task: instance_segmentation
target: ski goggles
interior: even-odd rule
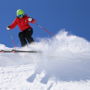
[[[21,15],[16,16],[20,18],[24,16],[23,14]]]

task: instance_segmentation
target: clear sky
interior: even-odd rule
[[[18,37],[19,28],[16,27],[16,28],[11,31],[7,31],[6,28],[9,24],[11,24],[14,19],[15,19],[16,15],[16,10],[18,9],[22,9],[26,12],[25,13],[31,16],[37,20],[39,24],[47,28],[49,31],[54,33],[55,34],[60,30],[64,28],[71,33],[85,38],[90,41],[90,0],[0,0],[0,43],[2,43],[10,47],[14,45],[12,42],[14,41],[15,45],[16,45],[19,46],[20,46],[20,43]],[[34,39],[46,37],[48,37],[48,34],[39,28],[35,25],[31,24],[34,30],[34,34],[33,35]]]

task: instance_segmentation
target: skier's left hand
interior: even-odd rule
[[[28,21],[32,22],[30,21],[34,20],[32,18],[28,18]]]
[[[8,27],[6,27],[7,30],[11,30],[10,29],[9,25]]]
[[[28,21],[34,24],[35,22],[36,24],[36,20],[30,17],[29,19],[28,17]]]

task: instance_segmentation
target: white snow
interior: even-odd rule
[[[43,52],[41,53],[18,53],[0,53],[0,90],[90,90],[90,48],[90,42],[85,39],[84,38],[73,35],[71,35],[67,32],[62,30],[61,32],[60,32],[55,36],[51,38],[49,38],[41,39],[40,42],[36,43],[33,44],[27,47],[21,48],[16,47],[16,49],[25,50],[38,50]],[[11,49],[2,44],[0,44],[0,49]]]

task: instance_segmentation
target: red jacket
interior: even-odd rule
[[[33,19],[29,21],[30,16],[29,18],[26,14],[23,18],[19,18],[17,17],[9,27],[11,29],[12,29],[18,25],[18,27],[19,27],[21,31],[23,31],[29,28],[33,28],[28,24],[31,23],[35,23],[36,21],[37,20],[30,18]]]

